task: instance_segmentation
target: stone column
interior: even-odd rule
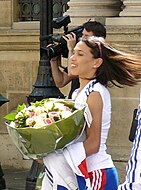
[[[120,11],[121,11],[121,1],[119,0],[82,0],[70,0],[68,3],[69,7],[68,11],[64,14],[69,15],[70,15],[71,19],[71,25],[79,25],[83,23],[84,22],[88,21],[90,19],[94,20],[98,20],[102,22],[104,25],[105,21],[105,18],[108,17],[113,17],[118,16]]]
[[[120,16],[129,17],[140,17],[141,15],[141,0],[124,0],[123,3],[125,8],[123,10],[120,14]]]
[[[3,28],[11,28],[12,24],[12,16],[13,18],[12,11],[13,1],[11,0],[0,0],[0,5],[1,9],[0,14],[0,27]]]
[[[140,12],[141,8],[141,0],[124,0],[123,3],[123,9],[120,13],[119,16],[121,17],[117,18],[107,18],[106,23],[108,24],[106,25],[111,25],[115,24],[117,25],[121,25],[125,26],[125,25],[129,26],[129,25],[133,26],[133,24],[136,28],[139,25],[141,25],[141,10]]]

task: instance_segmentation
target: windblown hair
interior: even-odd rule
[[[97,81],[106,86],[111,86],[111,84],[116,85],[114,86],[122,87],[125,85],[129,86],[133,86],[137,84],[139,78],[140,80],[141,78],[141,57],[138,56],[133,54],[123,52],[116,49],[107,43],[104,39],[104,38],[97,37],[91,36],[93,37],[88,37],[81,40],[91,49],[91,52],[94,58],[102,58],[103,62],[99,68],[98,68],[96,73],[96,77],[95,77]]]

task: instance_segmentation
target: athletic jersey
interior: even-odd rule
[[[103,103],[102,119],[101,138],[100,147],[98,152],[87,157],[87,162],[88,170],[89,172],[95,170],[101,169],[114,167],[114,165],[110,155],[108,153],[107,155],[106,148],[107,150],[106,143],[107,139],[111,121],[111,102],[110,95],[108,89],[98,82],[96,84],[95,80],[91,80],[82,90],[78,95],[78,93],[79,89],[75,90],[73,94],[72,95],[72,99],[75,99],[75,104],[78,109],[81,104],[83,107],[84,103],[86,107],[85,110],[85,119],[87,123],[88,127],[90,127],[91,126],[92,118],[89,108],[87,104],[87,99],[90,93],[94,91],[96,91],[100,93]]]

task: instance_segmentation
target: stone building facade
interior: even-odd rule
[[[27,101],[27,97],[32,92],[37,76],[40,55],[39,50],[40,45],[39,40],[39,21],[19,22],[19,9],[18,0],[0,0],[0,5],[1,9],[0,16],[0,93],[9,100],[9,102],[0,107],[0,161],[4,167],[28,168],[31,164],[31,160],[24,160],[13,144],[7,132],[4,122],[3,116],[15,109],[17,105]],[[106,25],[107,33],[107,40],[114,45],[118,46],[119,48],[129,50],[140,54],[141,48],[141,0],[124,0],[123,2],[119,0],[109,0],[105,1],[93,0],[71,0],[68,2],[69,8],[65,13],[70,15],[71,19],[70,27],[75,27],[90,19],[99,21]],[[140,84],[137,86],[132,88],[126,87],[122,89],[114,88],[110,89],[112,100],[112,126],[110,131],[108,143],[109,151],[115,161],[127,161],[129,155],[131,144],[128,139],[132,116],[133,109],[137,107],[139,90],[141,86]],[[67,96],[69,85],[60,90]],[[66,64],[65,59],[63,64]]]

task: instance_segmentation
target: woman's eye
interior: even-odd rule
[[[79,56],[83,56],[83,54],[82,53],[78,53]]]

